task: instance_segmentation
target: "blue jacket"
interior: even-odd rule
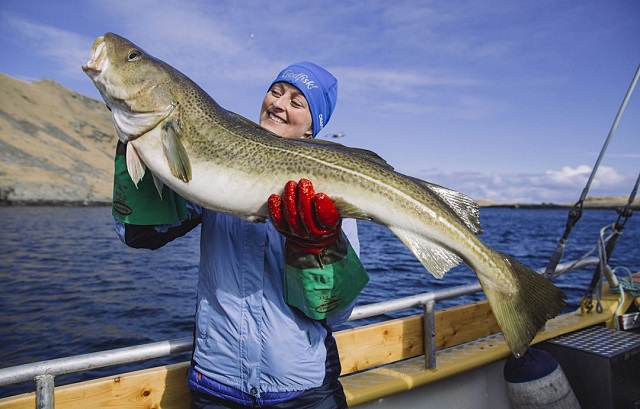
[[[240,399],[245,393],[257,399],[263,394],[277,397],[279,393],[303,391],[338,378],[341,369],[336,347],[330,326],[347,320],[354,303],[326,320],[317,321],[309,318],[297,309],[285,304],[283,291],[284,251],[285,238],[269,223],[251,223],[223,214],[189,205],[189,219],[178,225],[166,226],[132,226],[117,222],[117,231],[123,241],[133,247],[157,248],[202,223],[200,259],[197,294],[197,305],[193,369],[207,380],[205,391],[228,399],[228,387],[238,390]],[[344,219],[343,230],[355,252],[359,253],[356,220]],[[201,389],[193,379],[189,385],[195,389]]]

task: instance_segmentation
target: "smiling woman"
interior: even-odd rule
[[[272,83],[269,91],[263,102],[260,117],[260,125],[276,133],[283,132],[282,137],[298,137],[303,134],[307,137],[316,137],[330,119],[335,108],[337,98],[338,86],[336,78],[327,71],[313,63],[306,61],[294,64],[283,69]],[[320,94],[319,89],[325,90]]]
[[[262,208],[245,215],[234,203],[246,185],[237,185],[243,174],[264,175],[255,182],[254,194],[260,184],[269,185],[268,176],[288,169],[272,165],[279,157],[261,158],[270,145],[280,146],[280,157],[287,156],[286,141],[298,141],[320,129],[329,118],[335,105],[336,79],[319,66],[305,62],[290,66],[278,77],[265,97],[263,116],[273,127],[274,134],[219,107],[207,94],[181,73],[117,35],[109,33],[95,41],[91,59],[84,69],[97,86],[111,111],[120,137],[116,154],[114,201],[117,234],[127,246],[156,250],[201,225],[201,245],[194,349],[188,375],[192,409],[247,406],[346,408],[346,400],[339,380],[340,364],[331,326],[346,319],[368,278],[354,248],[358,242],[355,220],[342,220],[332,199],[323,193],[316,193],[310,180],[291,181],[261,197],[262,207],[267,208],[271,223],[260,223]],[[160,200],[148,172],[142,180],[129,178],[126,170],[144,163],[155,173],[171,171]],[[196,192],[205,186],[212,188],[218,204],[206,200],[207,209],[183,188]],[[166,195],[166,186],[171,183],[181,187],[188,199]],[[200,173],[202,166],[218,171]],[[124,203],[132,210],[123,214]],[[224,149],[235,151],[234,155],[225,154]],[[161,159],[150,163],[155,153]],[[233,218],[227,212],[247,219]]]
[[[167,64],[147,55],[132,62],[127,59],[132,49],[141,50],[128,40],[107,32],[103,52],[108,60],[99,74],[91,76],[112,110],[119,134],[126,134],[132,129],[145,130],[139,134],[127,135],[129,151],[133,149],[157,177],[186,199],[210,209],[251,221],[263,221],[269,217],[265,200],[289,181],[307,178],[317,185],[318,190],[334,199],[340,217],[366,219],[389,227],[435,277],[442,277],[446,271],[463,261],[477,273],[503,332],[515,355],[521,355],[539,327],[564,308],[563,293],[523,264],[485,245],[476,235],[480,230],[477,204],[463,194],[398,173],[375,153],[346,147],[334,143],[303,139],[274,138],[271,132],[221,108],[191,80]],[[308,98],[315,134],[329,117],[323,107],[335,104],[330,91],[320,98]],[[285,69],[274,82],[303,83],[298,88],[305,95],[321,85],[311,75],[292,75]],[[184,178],[186,165],[192,170],[193,178]],[[94,43],[93,60],[104,57],[97,55]]]
[[[311,115],[308,105],[304,96],[296,87],[287,83],[279,82],[273,84],[263,101],[260,117],[260,125],[265,128],[284,138],[299,138],[301,134],[305,137],[311,137],[313,130]]]

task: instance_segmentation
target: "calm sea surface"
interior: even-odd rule
[[[110,208],[36,207],[0,207],[2,230],[0,234],[0,368],[8,366],[145,343],[190,336],[192,332],[199,247],[199,228],[156,251],[130,249],[120,242],[114,232]],[[447,274],[443,280],[434,280],[396,237],[384,227],[359,221],[362,259],[372,279],[360,296],[360,305],[476,282],[474,274],[467,267],[458,267]],[[567,210],[482,209],[483,240],[492,247],[510,254],[534,268],[545,267],[563,232],[567,218]],[[592,210],[586,212],[572,232],[562,262],[578,258],[595,246],[601,228],[614,222],[618,216],[614,211]],[[635,271],[640,270],[640,222],[637,216],[630,219],[613,255],[611,266],[626,266]],[[593,269],[571,272],[555,281],[570,297],[570,308],[574,309],[590,280]],[[86,375],[67,375],[56,378],[57,385],[96,375],[100,376],[131,369],[125,366],[115,369],[94,370]],[[33,389],[32,383],[0,388],[0,397]],[[481,293],[463,299],[439,303],[437,309],[483,298]],[[188,354],[154,361],[147,366],[187,360]],[[418,312],[413,310],[392,317]]]

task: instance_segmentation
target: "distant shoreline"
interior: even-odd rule
[[[575,204],[548,204],[502,204],[480,205],[480,208],[499,208],[522,209],[571,209]],[[622,204],[595,204],[585,203],[583,207],[586,210],[611,210],[620,208],[626,205],[626,203]],[[640,204],[634,203],[631,207],[632,210],[640,210]]]
[[[525,209],[569,209],[574,207],[577,203],[566,203],[562,204],[550,203],[533,204],[529,203],[500,203],[482,199],[477,200],[480,208],[502,208]],[[626,206],[628,202],[628,198],[620,197],[588,197],[583,203],[583,209],[604,210],[617,209]],[[631,206],[631,210],[640,210],[640,199],[635,199]]]
[[[111,206],[111,201],[99,201],[77,200],[72,201],[52,200],[17,201],[8,201],[0,201],[0,207],[96,207]]]
[[[70,201],[56,200],[39,200],[25,201],[27,200],[18,201],[0,200],[0,207],[111,207],[111,200],[74,200]],[[571,209],[575,204],[559,204],[547,203],[537,204],[515,203],[481,203],[479,203],[479,208],[527,209]],[[594,203],[588,201],[584,203],[584,210],[612,210],[620,208],[626,205],[626,203]],[[640,210],[640,202],[635,201],[631,207],[632,210]]]

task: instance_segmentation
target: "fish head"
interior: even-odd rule
[[[125,143],[141,136],[155,127],[170,114],[177,105],[172,90],[171,70],[166,70],[166,64],[156,59],[128,40],[113,33],[107,33],[94,41],[90,59],[82,68],[94,83],[111,112],[120,140]]]

